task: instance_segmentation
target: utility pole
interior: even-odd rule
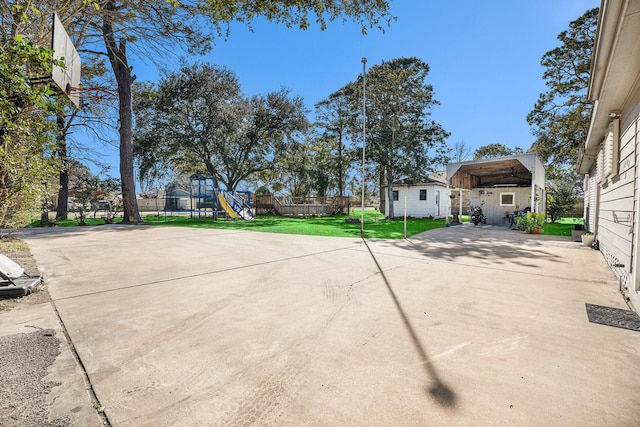
[[[364,207],[365,185],[365,158],[366,136],[366,64],[367,60],[364,56],[361,60],[363,66],[363,70],[362,74],[363,78],[363,89],[362,112],[363,117],[362,122],[362,181],[361,204],[361,236],[364,232]]]

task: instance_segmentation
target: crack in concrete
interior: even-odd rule
[[[234,267],[220,269],[175,277],[147,282],[118,287],[114,287],[109,289],[58,298],[58,301],[78,298],[82,297],[108,293],[128,289],[143,287],[171,282],[178,280],[180,280],[217,274],[226,272],[235,271],[277,263],[331,253],[347,250],[351,250],[349,246],[343,248],[333,249],[316,252],[295,256],[271,260],[245,265]]]
[[[85,366],[76,350],[70,335],[65,324],[60,315],[54,301],[52,301],[51,304],[56,315],[62,331],[66,339],[66,342],[73,357],[79,367],[93,406],[94,407],[104,426],[111,427],[112,425],[109,420],[107,415],[104,410],[105,408],[100,402],[96,394],[90,378]]]

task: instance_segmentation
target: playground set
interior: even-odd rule
[[[325,216],[340,214],[348,214],[350,209],[350,196],[332,196],[278,197],[269,194],[255,195],[248,191],[225,190],[220,188],[217,180],[214,176],[206,174],[194,174],[189,179],[189,188],[185,188],[172,184],[165,191],[163,208],[155,204],[155,210],[163,209],[165,214],[170,211],[176,211],[189,212],[191,218],[201,219],[206,218],[217,219],[221,217],[228,219],[253,220],[255,215],[274,215],[292,217]],[[145,203],[145,208],[151,205]]]
[[[199,219],[209,217],[216,219],[220,216],[230,219],[254,220],[254,215],[276,215],[292,217],[319,216],[342,214],[348,213],[350,207],[349,196],[306,197],[302,198],[281,198],[270,195],[255,195],[255,210],[251,209],[252,201],[251,192],[247,191],[224,190],[220,188],[215,176],[203,174],[195,174],[190,177],[189,199],[191,204],[190,211],[191,218]]]
[[[191,219],[196,215],[198,219],[210,213],[213,218],[217,218],[220,215],[232,219],[237,219],[252,220],[254,215],[250,207],[251,201],[251,193],[246,191],[224,190],[219,188],[216,178],[210,175],[199,174],[195,174],[190,177],[190,200],[197,205],[191,209]]]

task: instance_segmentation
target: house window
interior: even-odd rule
[[[515,206],[515,193],[500,193],[500,206]]]
[[[398,201],[399,199],[399,194],[398,190],[394,190],[393,189],[392,194],[393,201]]]
[[[425,189],[421,189],[419,195],[419,200],[427,200],[427,190]]]

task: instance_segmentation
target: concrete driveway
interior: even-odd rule
[[[635,426],[640,418],[640,333],[587,322],[585,303],[627,308],[600,253],[565,239],[531,236],[497,227],[465,225],[432,231],[405,241],[366,241],[356,238],[330,238],[177,228],[113,226],[26,231],[25,237],[48,283],[52,298],[109,420],[115,426],[224,426],[247,425],[302,426],[528,425]]]

